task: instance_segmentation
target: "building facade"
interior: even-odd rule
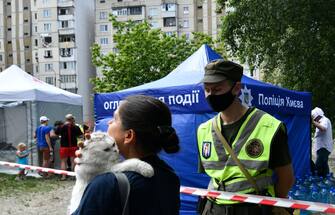
[[[32,55],[31,32],[31,13],[30,2],[28,1],[0,0],[0,72],[4,70],[9,65],[15,64],[19,66],[27,72],[32,73]]]
[[[22,69],[47,83],[71,92],[79,94],[83,96],[83,108],[84,120],[93,120],[92,93],[92,87],[89,81],[90,78],[95,77],[95,69],[92,65],[91,61],[90,48],[94,41],[95,11],[95,2],[84,0],[0,0],[0,72],[14,63],[22,68]]]
[[[103,53],[113,51],[115,44],[113,44],[113,30],[111,23],[108,19],[110,13],[117,17],[117,21],[122,21],[131,20],[140,22],[146,19],[151,24],[152,28],[158,28],[169,35],[176,34],[180,36],[184,34],[188,38],[192,37],[192,32],[203,32],[215,38],[218,36],[219,22],[221,14],[216,13],[217,6],[216,1],[204,0],[121,0],[96,0],[96,29],[95,27],[96,37],[95,42],[99,44]]]
[[[50,84],[71,92],[79,94],[83,96],[83,107],[84,121],[93,120],[93,111],[91,95],[92,95],[92,88],[89,79],[95,76],[95,70],[91,63],[90,48],[94,41],[94,2],[85,0],[31,0],[32,26],[32,55],[34,56],[33,63],[33,72],[34,76]]]

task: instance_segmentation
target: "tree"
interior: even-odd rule
[[[170,36],[158,29],[152,29],[149,23],[145,21],[142,23],[136,23],[132,21],[122,22],[118,22],[114,16],[111,16],[112,27],[117,31],[113,36],[113,40],[116,44],[117,53],[110,52],[105,55],[101,53],[101,48],[98,44],[94,44],[92,48],[92,56],[94,65],[101,68],[103,76],[93,79],[94,88],[96,92],[111,92],[135,86],[155,80],[165,76],[175,68],[203,44],[206,43],[213,47],[214,43],[213,39],[207,35],[200,33],[195,33],[193,39],[189,41],[185,35],[179,37],[175,35]],[[223,50],[221,45],[219,50]]]
[[[271,0],[220,0],[220,7],[228,6],[230,12],[223,18],[222,35],[227,49],[230,54],[251,65],[251,68],[259,68],[264,74],[265,80],[292,89],[312,92],[314,105],[322,107],[334,120],[335,112],[335,90],[333,90],[333,83],[335,83],[335,70],[334,66],[335,48],[335,4],[334,0],[280,0],[275,1]]]

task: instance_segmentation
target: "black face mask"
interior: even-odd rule
[[[236,96],[232,94],[232,90],[234,86],[233,86],[229,91],[223,94],[217,95],[208,95],[206,98],[207,101],[211,107],[214,111],[219,112],[226,110],[233,102]]]

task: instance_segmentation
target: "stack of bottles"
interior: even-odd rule
[[[289,199],[300,200],[315,202],[319,202],[329,204],[335,204],[335,179],[333,173],[329,173],[326,177],[317,176],[316,172],[313,174],[308,174],[303,177],[297,177],[296,182],[289,192],[288,197]],[[301,211],[300,214],[303,215],[312,213],[308,211]]]

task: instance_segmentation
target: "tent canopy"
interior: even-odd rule
[[[202,187],[206,187],[208,183],[208,178],[206,175],[197,173],[198,154],[196,139],[196,131],[199,124],[213,117],[216,113],[214,113],[206,102],[202,85],[201,80],[204,74],[204,68],[207,63],[221,57],[205,44],[202,47],[182,63],[178,67],[165,77],[156,81],[121,91],[112,93],[106,93],[96,94],[94,100],[94,105],[96,117],[96,130],[106,130],[107,126],[107,122],[113,115],[118,106],[120,101],[128,95],[141,94],[149,95],[157,98],[166,103],[169,107],[172,113],[173,125],[177,132],[180,139],[181,149],[179,153],[175,155],[169,155],[163,152],[159,155],[172,166],[176,171],[181,180],[182,185],[187,186]],[[310,169],[310,126],[311,94],[307,92],[299,92],[289,90],[255,80],[243,75],[242,82],[242,89],[239,97],[243,104],[250,106],[255,106],[273,115],[280,120],[284,122],[287,128],[289,147],[296,176],[303,175],[307,173]],[[182,200],[181,213],[194,211],[195,207],[195,199],[183,196]]]
[[[54,86],[48,84],[30,75],[17,66],[13,65],[7,69],[0,73],[0,101],[6,102],[11,101],[36,101],[55,102],[71,104],[76,105],[82,105],[82,98],[81,96],[58,88]]]
[[[5,156],[5,150],[1,150],[4,148],[13,148],[20,142],[24,142],[31,148],[34,144],[34,140],[33,135],[37,126],[39,125],[39,118],[41,115],[45,115],[50,119],[49,124],[51,127],[56,120],[63,120],[66,114],[71,113],[76,117],[76,122],[81,123],[82,121],[82,98],[81,96],[58,88],[48,84],[30,75],[15,65],[12,66],[0,73],[0,151],[3,160],[15,161],[15,153],[10,152],[6,152],[8,156]],[[33,156],[35,152],[31,154],[29,159],[32,164],[36,162],[37,156]]]

